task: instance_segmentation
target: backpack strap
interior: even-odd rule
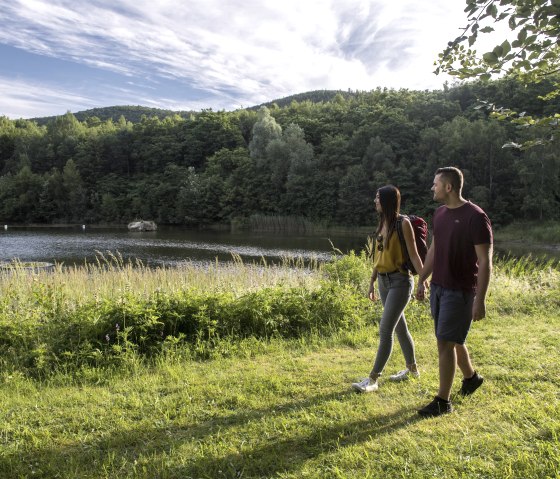
[[[402,225],[404,219],[409,217],[405,215],[400,215],[397,219],[396,226],[397,233],[399,237],[400,242],[404,260],[401,266],[405,271],[414,271],[410,258],[407,247]]]
[[[403,254],[404,259],[405,257],[405,263],[408,258],[409,260],[408,250],[406,245],[406,241],[404,237],[403,227],[402,226],[403,220],[406,216],[399,214],[398,219],[397,217],[396,228],[397,232],[400,242]]]

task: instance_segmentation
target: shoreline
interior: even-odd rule
[[[128,224],[106,224],[94,223],[90,224],[86,223],[82,224],[76,223],[55,223],[51,224],[41,223],[30,223],[26,224],[4,224],[4,230],[33,228],[40,229],[128,229]],[[358,235],[363,235],[367,236],[372,234],[373,227],[369,226],[355,226],[351,227],[334,225],[330,227],[324,227],[318,226],[309,231],[303,232],[298,231],[297,233],[307,235],[332,234],[343,236]],[[511,226],[508,226],[505,232],[503,227],[494,232],[494,244],[499,245],[502,249],[510,247],[516,249],[520,248],[527,249],[527,239],[511,239]],[[180,229],[188,231],[219,231],[235,233],[240,231],[226,224],[216,224],[197,227],[191,227],[184,225],[162,224],[157,226],[163,230],[170,229]],[[545,251],[556,252],[560,251],[560,242],[545,242],[534,239],[530,239],[531,248],[533,248]],[[243,230],[243,232],[259,234],[260,233],[282,233],[287,235],[294,234],[296,231],[260,228]],[[522,231],[523,225],[515,225]],[[505,234],[501,234],[503,230]]]

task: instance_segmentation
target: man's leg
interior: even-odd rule
[[[484,378],[475,371],[472,365],[468,350],[464,344],[457,344],[455,349],[457,357],[457,363],[463,374],[462,386],[459,392],[461,395],[466,396],[473,393],[482,385]]]
[[[468,350],[465,344],[456,344],[455,348],[458,366],[463,374],[464,378],[468,379],[474,376],[475,372],[474,368],[473,368]]]
[[[438,348],[439,370],[439,389],[438,396],[442,399],[449,400],[454,377],[457,364],[456,343],[449,341],[438,339],[437,342]]]

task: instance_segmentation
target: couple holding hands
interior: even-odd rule
[[[439,392],[432,401],[417,412],[429,418],[453,411],[450,396],[457,365],[464,376],[459,394],[470,395],[483,383],[483,378],[474,370],[465,341],[472,322],[485,318],[485,300],[492,268],[492,250],[493,236],[490,220],[481,208],[462,197],[463,174],[457,167],[447,167],[436,170],[432,188],[434,200],[442,204],[434,213],[432,240],[423,264],[418,253],[412,226],[408,218],[399,219],[400,209],[400,191],[394,186],[385,186],[376,191],[375,204],[379,219],[375,242],[373,271],[368,295],[371,301],[377,301],[374,282],[378,282],[379,296],[384,307],[379,326],[380,341],[372,370],[367,378],[351,386],[361,392],[375,392],[379,386],[378,382],[391,353],[395,331],[405,359],[406,368],[388,379],[400,381],[419,376],[413,339],[407,327],[404,311],[411,297],[414,283],[411,273],[403,268],[406,252],[418,274],[417,299],[424,300],[427,279],[431,274],[430,303],[437,339],[439,370]],[[407,252],[403,251],[397,230],[397,221],[402,221],[402,231]]]

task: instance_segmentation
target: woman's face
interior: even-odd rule
[[[377,192],[375,198],[375,204],[376,210],[379,214],[380,213],[382,212],[382,208],[380,203],[379,192]]]

